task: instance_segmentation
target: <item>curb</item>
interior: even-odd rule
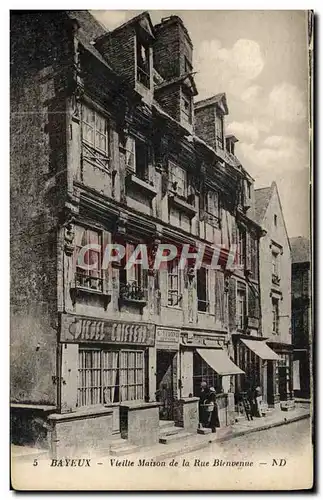
[[[153,457],[153,460],[160,461],[178,456],[182,451],[188,453],[202,449],[206,448],[211,444],[224,442],[229,440],[256,432],[282,426],[287,425],[294,422],[310,418],[310,412],[302,415],[296,416],[282,421],[276,422],[269,424],[265,424],[260,427],[247,429],[225,436],[212,440],[208,439],[204,441],[195,443],[190,446],[185,447],[183,450],[165,450],[165,453],[160,454]]]

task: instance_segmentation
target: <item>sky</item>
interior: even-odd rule
[[[233,133],[239,140],[236,146],[236,154],[244,167],[255,180],[255,188],[265,187],[276,181],[280,196],[285,220],[289,237],[298,236],[309,236],[309,171],[308,122],[308,77],[306,19],[306,11],[273,11],[267,10],[219,11],[165,11],[149,10],[153,24],[170,15],[179,15],[189,32],[194,46],[193,64],[198,92],[197,101],[221,92],[226,92],[229,114],[226,118],[226,133]],[[90,11],[105,27],[111,30],[138,14],[140,11],[97,11]]]

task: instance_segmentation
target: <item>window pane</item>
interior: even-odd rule
[[[84,123],[83,126],[83,138],[92,145],[94,145],[94,129],[88,125]]]
[[[104,135],[98,132],[96,132],[95,142],[95,146],[100,149],[106,152],[107,150],[107,137]]]

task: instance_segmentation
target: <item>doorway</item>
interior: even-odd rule
[[[157,350],[157,367],[156,386],[157,390],[156,399],[161,404],[159,408],[159,418],[162,420],[174,420],[174,380],[173,382],[174,370],[175,352],[164,350]]]
[[[279,385],[280,401],[287,401],[287,367],[285,366],[281,367],[279,367]]]

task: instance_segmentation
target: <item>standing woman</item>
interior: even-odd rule
[[[212,429],[212,433],[216,433],[216,427],[220,427],[220,425],[218,413],[218,408],[216,398],[216,392],[214,387],[209,388],[209,392],[208,396],[206,400],[206,404],[210,404],[211,408],[213,407],[212,411],[210,413],[209,425],[207,426]]]

